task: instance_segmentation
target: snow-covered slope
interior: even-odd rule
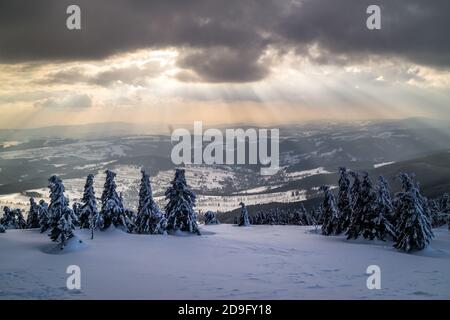
[[[312,227],[286,226],[256,226],[241,228],[230,225],[202,226],[203,235],[186,237],[137,235],[127,234],[117,230],[98,232],[95,240],[90,240],[88,232],[78,230],[77,234],[87,246],[81,250],[59,255],[45,253],[51,243],[48,237],[35,230],[9,230],[4,234],[0,234],[0,299],[204,299],[405,299],[450,299],[450,232],[446,229],[436,230],[436,238],[428,249],[415,254],[407,254],[394,250],[389,243],[361,241],[348,241],[341,237],[325,237],[314,233]],[[81,269],[81,290],[72,292],[66,289],[66,268],[70,265],[78,265]],[[366,270],[369,265],[378,265],[381,269],[381,290],[368,290],[366,285],[367,277]]]

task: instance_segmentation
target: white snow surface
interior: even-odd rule
[[[445,228],[436,230],[436,238],[426,250],[412,254],[403,253],[393,249],[390,242],[364,241],[348,241],[343,237],[327,237],[314,233],[313,227],[287,226],[254,226],[243,228],[224,224],[201,226],[202,236],[135,235],[122,232],[113,228],[104,232],[96,232],[94,240],[90,240],[89,230],[77,230],[77,236],[86,244],[82,250],[73,250],[64,254],[48,254],[49,238],[37,230],[9,230],[0,236],[0,299],[347,299],[450,299],[450,232]],[[68,265],[78,265],[81,269],[81,290],[69,291],[66,287]],[[366,270],[369,265],[378,265],[381,269],[381,290],[369,290],[366,285],[367,277]]]

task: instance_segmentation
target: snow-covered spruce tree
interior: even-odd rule
[[[80,223],[81,209],[82,205],[80,203],[76,202],[74,202],[72,206],[72,209],[76,218],[76,222],[75,220],[74,223],[76,227],[80,227]]]
[[[315,216],[316,222],[320,225],[324,224],[323,223],[323,210],[322,203],[320,203],[318,207],[316,209],[314,214]]]
[[[445,217],[447,217],[447,221],[449,229],[450,231],[450,197],[446,192],[441,198],[439,202],[439,207],[441,214]]]
[[[362,219],[361,214],[363,207],[364,209],[366,199],[362,198],[362,184],[360,176],[357,172],[351,171],[350,174],[352,176],[353,180],[352,186],[350,190],[351,198],[351,206],[352,214],[349,225],[346,232],[347,239],[356,239],[361,233],[361,223]]]
[[[106,170],[106,179],[101,199],[102,204],[101,213],[103,217],[104,224],[103,225],[103,229],[107,229],[112,225],[124,229],[124,231],[131,232],[133,228],[133,224],[132,222],[125,213],[125,211],[122,200],[122,197],[117,193],[115,179],[116,173],[110,170]]]
[[[360,177],[358,173],[353,171],[351,171],[348,173],[352,176],[353,180],[352,185],[350,189],[350,194],[352,210],[352,212],[354,207],[355,207],[359,197],[360,193],[361,186],[361,182]]]
[[[394,228],[384,216],[382,212],[378,212],[377,204],[377,195],[373,188],[371,180],[367,173],[364,173],[363,181],[361,187],[361,194],[363,207],[361,209],[358,214],[361,219],[361,235],[366,239],[372,240],[377,238],[383,241],[387,233],[394,237],[395,233]]]
[[[54,241],[58,241],[61,245],[61,249],[63,249],[68,239],[72,238],[75,227],[74,223],[77,219],[73,211],[70,207],[67,199],[64,194],[65,190],[62,180],[55,175],[49,178],[50,200],[50,204],[48,209],[50,217],[50,238]]]
[[[57,241],[59,241],[62,250],[66,245],[68,240],[74,236],[75,226],[77,219],[76,215],[74,214],[72,209],[72,211],[65,211],[62,215],[58,223],[59,234],[59,238],[57,238]]]
[[[441,212],[448,214],[450,214],[450,197],[446,192],[441,198],[439,202],[439,207]]]
[[[250,226],[249,215],[248,216],[248,211],[245,204],[242,201],[239,205],[241,206],[241,212],[239,220],[239,226]],[[277,223],[272,223],[275,224]]]
[[[349,174],[348,170],[344,167],[340,167],[339,170],[340,174],[339,183],[339,188],[337,200],[337,206],[339,213],[339,219],[340,229],[344,233],[349,227],[352,215],[352,210],[350,188],[350,184]]]
[[[89,228],[91,231],[91,239],[94,239],[94,231],[97,230],[102,230],[104,226],[103,215],[97,210],[93,211],[92,211],[89,217]]]
[[[303,202],[300,207],[303,214],[303,225],[310,226],[314,224],[313,215],[313,213],[308,211],[305,207],[304,207]]]
[[[12,229],[16,228],[16,224],[14,214],[12,210],[7,206],[3,207],[3,215],[1,219],[0,220],[0,224],[4,226],[7,229]]]
[[[166,218],[156,203],[153,198],[151,185],[149,175],[144,171],[146,170],[141,170],[142,176],[140,186],[139,199],[138,212],[135,223],[136,227],[136,232],[143,234],[166,234],[167,222]]]
[[[394,208],[390,194],[389,190],[389,186],[387,182],[383,176],[378,176],[378,185],[376,191],[376,199],[375,212],[378,216],[375,221],[375,227],[376,237],[381,240],[384,240],[388,236],[395,239],[395,226],[392,224],[394,215]]]
[[[207,211],[204,216],[204,219],[205,225],[218,224],[220,224],[220,222],[217,218],[215,213],[211,211]]]
[[[194,210],[196,198],[196,196],[190,189],[187,184],[185,177],[185,171],[182,169],[176,169],[174,178],[171,183],[171,186],[165,191],[165,197],[168,202],[165,208],[167,220],[167,230],[172,232],[180,230],[198,234],[200,235],[196,219],[196,214]]]
[[[6,205],[3,209],[4,213],[3,217],[0,220],[0,224],[1,224],[7,229],[22,229],[26,228],[26,222],[24,218],[20,209],[12,209],[12,210],[7,206]]]
[[[353,209],[353,217],[347,233],[347,239],[356,239],[361,235],[366,239],[374,240],[380,232],[377,229],[377,227],[385,227],[383,223],[377,225],[379,215],[376,211],[376,195],[373,189],[373,186],[370,178],[366,172],[364,172],[360,190],[360,194],[356,203],[356,205]]]
[[[79,216],[79,220],[80,228],[90,228],[90,218],[98,213],[97,204],[95,196],[94,185],[94,175],[90,173],[87,177],[86,182],[84,187],[84,191],[82,199],[82,205],[80,209]]]
[[[302,202],[297,210],[296,209],[293,213],[293,217],[292,221],[288,221],[288,223],[286,224],[303,225],[305,226],[312,225],[312,221],[311,217],[304,206]]]
[[[48,210],[48,205],[42,198],[39,202],[38,209],[39,225],[41,233],[45,232],[46,231],[50,228],[50,218]]]
[[[80,228],[89,228],[91,231],[91,239],[94,239],[94,231],[101,229],[104,227],[103,215],[99,211],[97,208],[97,205],[94,188],[94,175],[90,173],[87,177],[86,182],[84,187],[84,191],[82,201],[82,205],[80,209],[80,223],[79,221]]]
[[[34,228],[39,228],[39,205],[35,202],[34,198],[30,198],[30,206],[26,224],[27,224],[27,228],[31,229]]]
[[[15,212],[16,221],[18,229],[24,229],[28,226],[27,225],[26,221],[22,213],[22,210],[17,208],[17,209],[14,210]]]
[[[330,189],[329,186],[323,186],[319,189],[324,192],[324,199],[322,205],[322,215],[323,219],[322,228],[322,234],[327,235],[338,234],[335,232],[340,230],[339,221],[338,210],[337,210],[335,198]]]
[[[396,210],[399,220],[396,226],[396,236],[394,244],[395,248],[408,252],[417,250],[421,250],[428,246],[434,236],[432,231],[431,222],[424,207],[422,197],[417,185],[411,176],[405,173],[401,173],[395,178],[401,182],[403,191],[396,194],[395,196]]]
[[[432,228],[437,228],[447,224],[447,215],[442,212],[441,211],[438,202],[434,199],[428,199],[427,202],[427,206],[431,216],[431,222]]]
[[[314,206],[311,211],[311,220],[312,224],[314,227],[316,233],[318,232],[319,224],[319,217],[318,208],[317,210]]]

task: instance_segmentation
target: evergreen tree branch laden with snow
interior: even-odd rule
[[[211,211],[207,211],[204,215],[204,221],[205,225],[211,225],[220,224],[220,222],[217,218],[216,214],[215,213]]]
[[[103,215],[98,211],[97,207],[97,203],[95,195],[94,184],[94,174],[89,174],[86,179],[82,201],[82,205],[80,209],[80,228],[89,228],[91,232],[91,239],[94,239],[94,231],[103,228],[104,224]]]
[[[42,198],[39,202],[38,208],[38,212],[39,222],[40,232],[42,233],[46,231],[50,228],[50,218],[48,210],[48,205]]]
[[[352,215],[352,210],[350,188],[350,183],[349,174],[348,170],[344,167],[340,167],[339,170],[340,174],[339,183],[339,188],[337,200],[337,207],[339,212],[340,222],[339,231],[345,232],[348,228],[350,224]]]
[[[376,192],[376,199],[375,212],[377,216],[375,223],[375,234],[378,239],[384,240],[388,237],[394,239],[396,234],[395,231],[395,226],[391,223],[394,223],[394,208],[390,194],[389,190],[389,186],[387,182],[383,176],[379,176],[378,180],[378,184]]]
[[[323,186],[319,189],[324,192],[324,199],[322,205],[322,220],[323,218],[322,227],[322,234],[327,235],[338,234],[340,230],[340,222],[337,208],[335,199],[333,194],[328,186]]]
[[[200,235],[196,219],[196,214],[194,208],[195,206],[196,196],[190,189],[187,184],[185,177],[185,171],[182,169],[176,169],[174,178],[171,183],[171,186],[165,191],[165,197],[168,202],[165,208],[167,220],[167,230],[173,232],[180,230]]]
[[[102,194],[101,201],[102,205],[101,212],[103,219],[103,229],[106,229],[113,225],[122,229],[127,232],[132,232],[134,225],[133,223],[125,213],[122,198],[116,191],[116,185],[115,181],[116,173],[110,170],[105,171],[106,176],[106,180],[104,185],[104,189]]]
[[[34,198],[30,198],[30,207],[28,215],[26,225],[27,223],[27,228],[31,229],[35,228],[39,228],[40,224],[39,223],[39,205],[35,202]]]
[[[395,248],[408,252],[425,249],[429,244],[434,236],[432,229],[430,219],[427,214],[423,196],[420,193],[418,186],[413,179],[413,177],[405,173],[401,173],[395,178],[401,182],[403,191],[396,194],[395,198],[396,206],[396,216],[398,217],[398,221],[396,225],[396,236],[394,244]]]
[[[94,188],[94,174],[89,174],[86,179],[86,182],[84,187],[84,191],[82,199],[82,205],[80,209],[80,228],[90,228],[90,224],[91,216],[96,215],[98,211]]]
[[[75,224],[77,219],[73,211],[70,207],[67,199],[64,194],[65,190],[62,180],[58,176],[53,176],[49,179],[50,199],[50,204],[48,210],[50,218],[50,226],[51,230],[49,235],[52,240],[60,243],[62,249],[64,248],[68,240],[74,236]]]
[[[0,220],[0,224],[2,224],[4,228],[9,229],[25,229],[27,225],[25,220],[20,209],[11,209],[7,206],[6,205],[3,209],[4,213],[2,218]]]
[[[250,226],[249,215],[248,216],[248,211],[244,203],[242,201],[239,205],[241,206],[241,212],[239,220],[239,222],[238,226]]]
[[[151,184],[149,175],[143,170],[141,170],[142,175],[140,187],[138,212],[137,217],[135,222],[136,228],[136,233],[147,234],[165,234],[167,227],[167,219],[161,211],[156,203],[153,198]]]

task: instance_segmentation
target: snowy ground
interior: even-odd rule
[[[230,225],[202,226],[203,235],[189,237],[133,235],[114,230],[97,233],[97,238],[92,241],[86,231],[78,231],[78,236],[83,239],[87,247],[82,250],[59,255],[45,253],[51,245],[48,237],[35,230],[9,230],[4,234],[0,234],[0,299],[227,299],[428,299],[450,299],[450,232],[446,229],[437,230],[431,247],[420,253],[408,254],[396,251],[389,243],[360,241],[348,241],[341,237],[325,237],[311,232],[313,228],[293,226],[256,226],[241,228]],[[66,290],[66,268],[70,265],[78,265],[81,269],[81,291],[74,292]],[[366,268],[370,265],[378,265],[381,269],[381,290],[368,290],[366,286]]]

